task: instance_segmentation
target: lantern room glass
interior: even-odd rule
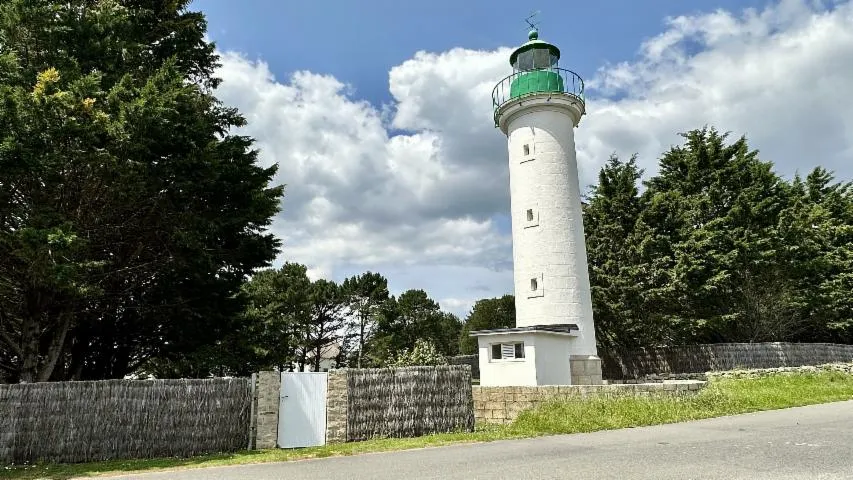
[[[512,66],[515,72],[519,72],[537,70],[544,70],[558,67],[559,61],[559,57],[553,54],[549,48],[544,47],[532,48],[518,54],[514,64]]]

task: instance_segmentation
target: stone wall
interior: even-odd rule
[[[718,344],[690,345],[632,350],[615,353],[609,352],[601,352],[603,375],[605,379],[615,380],[638,379],[648,375],[682,373],[703,373],[709,371],[723,371],[747,368],[770,368],[789,367],[853,361],[853,345],[816,343],[727,343]]]
[[[695,380],[669,383],[647,384],[600,385],[551,386],[521,387],[488,387],[474,386],[472,391],[476,423],[490,423],[507,424],[516,419],[520,412],[530,409],[548,401],[587,398],[593,396],[657,396],[680,397],[697,394],[707,383]]]
[[[571,381],[572,385],[601,385],[603,382],[602,367],[600,358],[593,356],[570,356]]]
[[[708,372],[707,377],[712,378],[736,379],[745,378],[758,378],[776,375],[803,374],[813,374],[825,372],[833,372],[848,375],[853,375],[853,361],[846,363],[833,363],[815,366],[783,367],[777,368],[736,370],[720,372]]]

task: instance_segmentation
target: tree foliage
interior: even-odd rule
[[[382,305],[378,317],[376,333],[367,345],[367,359],[370,365],[377,366],[387,365],[397,353],[405,349],[411,350],[419,338],[433,343],[442,355],[454,355],[458,353],[459,337],[462,326],[461,322],[455,315],[442,311],[437,303],[422,290],[408,290],[396,297],[392,297]]]
[[[128,374],[152,359],[180,363],[185,355],[218,343],[244,308],[237,290],[249,273],[273,259],[279,242],[264,230],[278,208],[281,189],[268,187],[276,169],[258,167],[251,139],[228,133],[245,122],[235,110],[221,105],[210,92],[219,81],[211,75],[218,64],[213,45],[206,41],[204,16],[187,10],[188,1],[72,0],[63,2],[11,0],[0,3],[0,346],[0,370],[8,381],[116,378]]]
[[[849,184],[834,183],[832,175],[819,167],[805,178],[787,182],[772,171],[772,163],[760,160],[758,152],[750,149],[744,136],[728,144],[728,136],[710,127],[682,134],[686,142],[663,153],[658,174],[648,179],[640,195],[635,157],[624,163],[614,156],[603,168],[584,214],[597,333],[603,349],[704,342],[813,341],[850,342],[853,298],[850,273],[853,194]]]
[[[510,295],[505,295],[498,298],[484,299],[478,300],[474,305],[471,311],[465,319],[460,333],[459,344],[459,353],[465,355],[476,354],[478,350],[478,344],[477,339],[469,336],[470,331],[495,329],[500,328],[512,328],[516,326],[515,313],[516,315],[514,296]]]
[[[355,366],[361,367],[362,358],[367,340],[373,335],[378,313],[383,304],[389,300],[389,295],[387,283],[387,279],[378,273],[368,272],[346,279],[343,284],[344,293],[349,301],[349,305],[352,315],[350,327],[357,342],[357,354]]]

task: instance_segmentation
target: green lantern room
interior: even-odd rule
[[[554,45],[538,39],[538,30],[531,30],[528,36],[529,40],[513,52],[510,57],[510,63],[517,77],[511,82],[510,91],[510,98],[515,98],[529,93],[548,92],[564,92],[564,81],[558,72],[560,55],[559,49]]]
[[[582,112],[584,99],[583,93],[584,89],[583,81],[580,76],[570,70],[560,68],[561,53],[558,47],[551,43],[539,39],[539,31],[535,27],[528,33],[528,41],[514,50],[510,56],[509,62],[514,72],[497,84],[493,92],[493,105],[495,112],[495,123],[498,127],[501,107],[514,101],[520,101],[527,96],[542,94],[568,95],[580,102]]]

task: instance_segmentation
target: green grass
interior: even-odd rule
[[[802,374],[778,375],[753,379],[724,379],[714,380],[696,396],[683,398],[647,398],[639,397],[603,398],[549,403],[521,414],[512,426],[513,432],[534,435],[590,432],[601,430],[653,425],[709,418],[737,414],[853,399],[853,376],[835,372],[826,372],[817,374]]]
[[[439,446],[457,443],[478,442],[552,434],[589,432],[599,430],[669,423],[728,415],[853,399],[853,375],[826,373],[779,375],[755,379],[717,379],[695,397],[683,398],[598,398],[545,404],[534,410],[522,413],[513,425],[488,427],[469,433],[441,434],[409,439],[383,439],[294,450],[269,450],[205,456],[188,459],[175,458],[102,462],[73,465],[41,465],[0,468],[0,479],[49,479],[54,480],[130,472],[271,462]]]

